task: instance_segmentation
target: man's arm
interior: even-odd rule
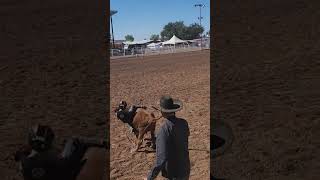
[[[167,149],[168,144],[168,140],[169,136],[167,132],[162,128],[161,128],[159,133],[157,137],[156,146],[156,162],[154,166],[150,172],[149,172],[147,180],[151,180],[155,179],[164,166],[166,161],[167,161],[168,155],[168,147]]]

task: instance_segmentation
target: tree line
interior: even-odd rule
[[[186,40],[196,39],[201,37],[201,35],[204,31],[204,28],[198,24],[196,23],[191,24],[188,26],[185,25],[183,21],[177,21],[175,22],[170,22],[164,26],[162,31],[161,31],[160,35],[156,34],[151,35],[150,40],[161,40],[163,41],[168,40],[174,35],[175,35],[180,38]],[[134,41],[134,37],[131,35],[126,35],[125,38],[126,41]]]

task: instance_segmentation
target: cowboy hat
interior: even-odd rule
[[[215,158],[216,157],[224,154],[224,152],[230,148],[234,140],[234,136],[233,132],[231,128],[226,122],[220,120],[215,120],[213,126],[213,128],[211,128],[211,136],[210,140],[211,154],[211,158]]]
[[[211,160],[211,164],[215,164],[214,159],[219,156],[223,155],[228,149],[230,149],[234,140],[234,136],[233,132],[231,128],[226,122],[219,120],[214,120],[213,123],[213,128],[210,128],[211,131],[210,136],[210,144],[211,154],[210,152]],[[214,170],[213,166],[211,166],[210,171],[210,178],[213,179],[219,180],[219,179],[212,176],[213,173],[214,175]]]
[[[169,113],[176,112],[182,109],[183,105],[181,101],[177,99],[173,99],[169,96],[162,96],[160,100],[160,108],[161,112]]]

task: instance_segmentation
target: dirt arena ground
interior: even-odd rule
[[[235,0],[231,1],[220,1],[214,6],[219,10],[214,10],[212,20],[215,39],[212,63],[211,75],[213,90],[212,117],[227,121],[234,130],[235,140],[232,149],[223,156],[216,159],[212,165],[216,176],[233,180],[250,179],[283,180],[319,179],[320,159],[319,154],[320,104],[319,77],[320,67],[319,38],[320,0],[284,0],[252,1]],[[89,3],[84,0],[75,0],[43,2],[39,0],[21,1],[5,0],[0,3],[1,38],[0,59],[0,105],[0,171],[1,179],[10,180],[22,180],[17,173],[18,166],[9,156],[19,145],[25,142],[25,133],[30,124],[38,122],[50,123],[56,132],[58,140],[57,144],[61,145],[62,139],[77,134],[92,136],[105,134],[105,123],[106,105],[105,94],[107,82],[100,80],[106,76],[106,63],[101,56],[105,51],[102,47],[104,32],[101,22],[105,22],[102,11],[104,5]],[[189,121],[192,132],[190,139],[190,146],[207,149],[209,144],[205,137],[209,136],[207,120],[209,116],[208,109],[208,98],[202,97],[201,94],[209,95],[206,85],[209,78],[202,73],[209,70],[208,65],[201,67],[200,61],[207,65],[205,56],[198,60],[189,57],[176,60],[182,69],[171,67],[169,58],[159,61],[150,59],[150,70],[140,70],[149,63],[134,63],[134,59],[111,61],[112,66],[124,71],[115,71],[121,79],[134,88],[128,89],[114,83],[121,80],[113,77],[111,92],[117,99],[111,99],[114,106],[120,99],[125,98],[131,103],[144,96],[145,105],[155,105],[161,93],[169,93],[183,100],[187,106],[179,114]],[[129,152],[130,145],[124,134],[126,128],[112,117],[111,122],[111,133],[116,134],[112,139],[113,156],[111,176],[115,179],[136,179],[145,176],[153,163],[154,155],[139,153],[132,156]],[[193,166],[192,178],[207,179],[208,171],[209,155],[202,152],[191,151]],[[136,77],[144,77],[152,86],[145,87]],[[195,74],[206,83],[196,85]],[[170,77],[175,83],[170,85],[165,77]]]
[[[0,17],[1,25],[0,72],[0,173],[2,180],[18,180],[22,179],[18,171],[18,164],[13,161],[12,153],[22,144],[26,143],[26,138],[27,129],[34,123],[42,123],[51,125],[56,134],[56,145],[60,149],[64,139],[74,135],[106,137],[106,108],[107,104],[106,95],[106,83],[107,69],[101,67],[106,67],[104,43],[105,34],[104,27],[105,20],[103,14],[105,6],[99,3],[91,3],[81,0],[74,0],[45,2],[37,0],[29,1],[1,1]]]
[[[231,180],[248,179],[280,180],[320,179],[320,159],[319,155],[320,143],[320,98],[320,70],[319,51],[320,47],[319,38],[320,27],[318,21],[320,17],[320,1],[304,1],[294,0],[246,1],[236,0],[234,1],[222,1],[215,5],[213,26],[215,38],[214,44],[216,48],[214,52],[211,72],[213,92],[213,118],[227,121],[234,130],[235,140],[231,150],[223,156],[216,159],[212,165],[214,173],[217,177],[224,177]]]
[[[159,100],[161,95],[168,94],[183,101],[184,105],[184,109],[176,114],[180,116],[188,121],[191,134],[189,138],[189,148],[196,148],[209,151],[210,147],[209,134],[209,119],[210,115],[209,108],[210,98],[209,93],[209,83],[210,79],[209,68],[209,50],[202,51],[154,56],[111,60],[110,69],[111,67],[111,87],[110,91],[111,99],[111,106],[115,106],[122,100],[126,100],[129,104],[138,103],[140,99],[143,99],[143,104],[150,107],[152,104],[159,108]],[[115,118],[114,114],[111,114],[110,134],[111,152],[111,158],[110,163],[111,169],[111,179],[141,179],[146,176],[153,165],[155,158],[155,154],[140,152],[131,154],[132,144],[127,138],[128,128],[120,121]],[[191,174],[191,179],[209,179],[209,160],[210,156],[209,152],[190,150],[190,154],[192,167]],[[150,108],[149,111],[154,112],[158,117],[159,113]],[[129,134],[130,138],[133,135]]]

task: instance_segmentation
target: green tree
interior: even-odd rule
[[[154,40],[153,41],[161,39],[159,37],[159,35],[153,34],[152,34],[150,38],[150,40]]]
[[[198,24],[196,23],[192,24],[187,27],[187,34],[185,35],[185,39],[193,39],[200,38],[202,33],[204,32],[204,28]]]
[[[166,25],[164,27],[160,34],[163,40],[167,40],[171,38],[174,34],[175,35],[180,38],[184,39],[187,27],[185,26],[183,21],[178,21],[176,22],[170,22]]]
[[[167,40],[171,38],[174,35],[182,39],[193,39],[200,38],[200,35],[204,32],[204,28],[198,24],[196,23],[192,24],[188,26],[185,26],[183,21],[178,21],[176,22],[170,22],[166,25],[164,27],[162,31],[161,32],[161,36],[162,40]]]
[[[126,35],[125,38],[126,41],[130,41],[130,42],[134,41],[134,37],[131,35]]]

